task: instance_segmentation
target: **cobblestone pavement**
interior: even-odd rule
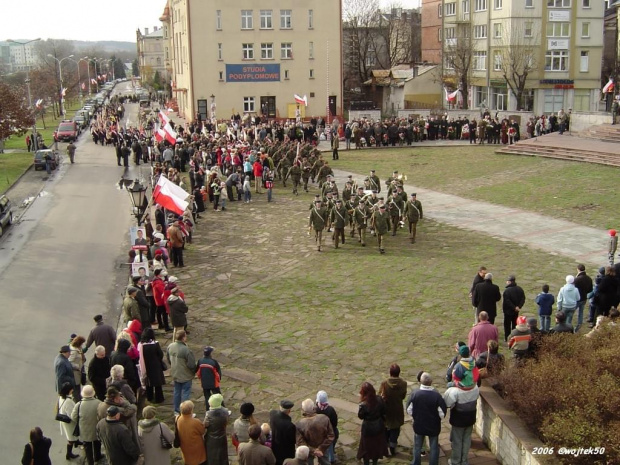
[[[365,249],[347,235],[346,244],[335,250],[327,233],[325,250],[319,254],[307,228],[309,205],[317,188],[313,186],[311,193],[293,197],[289,188],[276,188],[273,203],[267,203],[265,194],[253,194],[253,203],[229,202],[225,212],[207,211],[197,225],[193,244],[187,247],[184,270],[169,270],[178,277],[188,297],[190,329],[189,343],[198,357],[202,346],[209,344],[215,347],[214,357],[222,363],[224,373],[222,387],[227,406],[237,418],[240,404],[248,400],[255,404],[259,421],[266,421],[269,413],[284,397],[296,402],[294,420],[298,419],[302,399],[315,397],[317,390],[326,389],[339,415],[341,435],[337,452],[341,462],[355,463],[360,423],[356,416],[360,383],[369,379],[377,388],[393,362],[401,364],[403,379],[414,380],[419,369],[431,372],[437,388],[443,392],[445,369],[453,354],[453,343],[466,338],[473,319],[467,293],[477,267],[483,263],[499,276],[495,281],[502,287],[503,277],[515,271],[529,298],[529,311],[533,311],[532,301],[543,282],[560,282],[574,264],[571,260],[534,251],[521,246],[425,219],[418,228],[418,242],[411,246],[403,229],[394,237],[388,237],[385,256],[378,253],[375,238],[369,237]],[[412,432],[410,420],[402,427],[399,454],[388,462],[410,461]],[[475,438],[470,463],[497,463],[489,451]],[[449,425],[446,419],[440,439],[443,465],[450,448]],[[200,384],[194,381],[193,394],[199,416],[205,412]],[[169,421],[171,394],[168,390],[166,405],[160,409],[163,417]]]

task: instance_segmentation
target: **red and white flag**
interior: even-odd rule
[[[173,183],[163,176],[160,177],[153,193],[153,198],[155,202],[168,210],[172,211],[179,215],[183,214],[189,204],[185,200],[189,195],[185,190]]]
[[[170,119],[161,109],[158,115],[162,126],[163,126],[169,123],[170,121]]]
[[[61,96],[64,97],[65,97],[66,93],[67,88],[66,90],[66,88],[62,88],[61,92]]]
[[[614,85],[613,78],[610,77],[608,83],[603,87],[602,92],[605,93],[613,92],[614,90]]]
[[[307,96],[305,95],[302,97],[296,94],[294,94],[295,103],[302,104],[305,106],[307,106]]]
[[[458,89],[453,92],[447,95],[447,101],[451,103],[456,103],[460,90],[459,91]]]
[[[43,104],[43,100],[42,99],[38,99],[35,104],[36,108],[40,109],[42,104]]]

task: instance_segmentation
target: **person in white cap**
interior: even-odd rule
[[[579,291],[574,284],[574,276],[568,274],[565,279],[566,283],[560,290],[557,297],[557,311],[563,311],[566,317],[566,323],[572,325],[572,319],[577,307],[580,297]]]

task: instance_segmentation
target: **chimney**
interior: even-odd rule
[[[145,28],[145,35],[148,35],[149,33],[149,28]]]
[[[158,27],[156,26],[153,27],[153,32],[156,32],[158,29]]]

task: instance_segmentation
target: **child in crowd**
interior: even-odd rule
[[[251,201],[251,188],[250,175],[246,174],[244,178],[243,186],[244,198],[245,203],[250,203]]]
[[[553,304],[555,303],[555,297],[549,293],[549,285],[545,283],[542,287],[542,292],[535,297],[535,301],[538,305],[538,310],[540,325],[540,330],[543,332],[550,332],[550,324]]]

